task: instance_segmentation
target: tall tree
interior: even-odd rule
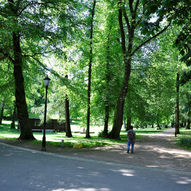
[[[66,129],[66,136],[68,137],[72,137],[72,134],[70,124],[70,114],[69,99],[67,93],[65,96],[65,115]],[[66,77],[67,78],[68,78],[67,74]]]
[[[16,104],[14,100],[13,109],[12,117],[11,128],[14,129],[15,129],[15,125],[16,115]]]
[[[180,88],[179,81],[180,80],[179,73],[177,73],[176,84],[176,100],[175,115],[175,136],[178,134],[180,134],[179,128],[180,124],[179,123],[180,119],[180,115],[179,102],[180,93],[178,92],[180,92],[179,89]]]
[[[5,41],[1,40],[0,53],[1,59],[5,60],[13,64],[14,68],[15,90],[16,103],[21,133],[20,135],[20,139],[34,139],[32,132],[32,128],[29,126],[28,121],[29,116],[28,109],[26,101],[25,88],[24,78],[26,74],[24,68],[26,69],[29,63],[35,63],[38,68],[40,68],[36,62],[42,55],[46,55],[51,52],[52,53],[56,53],[60,55],[63,53],[61,49],[60,42],[62,35],[63,28],[60,28],[56,23],[55,16],[59,17],[63,13],[60,8],[67,9],[66,4],[68,4],[68,8],[73,2],[63,1],[62,0],[56,1],[40,1],[36,0],[32,1],[28,0],[2,0],[0,8],[1,24],[2,26],[0,31],[1,35],[7,40]],[[59,12],[54,10],[60,10]]]
[[[96,0],[93,0],[93,5],[90,13],[91,13],[90,30],[90,39],[89,37],[90,44],[89,61],[88,78],[88,93],[87,97],[88,95],[87,108],[87,125],[86,134],[86,138],[90,138],[90,109],[91,93],[91,85],[92,69],[93,53],[93,40],[94,24],[94,20],[96,4]]]
[[[120,0],[118,3],[118,19],[120,28],[121,38],[121,45],[123,54],[124,64],[124,76],[122,85],[120,93],[118,99],[113,126],[111,131],[109,135],[110,138],[119,139],[120,137],[120,132],[122,124],[123,118],[123,112],[125,100],[126,95],[128,91],[128,85],[130,77],[133,57],[143,46],[151,41],[164,32],[169,26],[168,24],[160,30],[159,24],[161,20],[161,17],[156,21],[155,26],[150,20],[153,16],[154,13],[156,13],[160,6],[155,5],[154,12],[148,11],[151,7],[148,1],[132,0],[124,1]],[[142,32],[147,31],[144,33],[150,33],[149,38],[147,35],[143,36],[143,40],[138,42],[134,42],[138,31],[142,30]],[[123,17],[127,28],[127,34],[124,26]],[[142,28],[143,24],[148,27],[149,28]],[[150,3],[153,5],[155,3]]]
[[[109,85],[111,77],[110,68],[110,44],[109,46],[110,38],[108,34],[108,41],[107,52],[106,61],[107,59],[106,64],[106,86],[107,90],[105,102],[105,111],[104,126],[103,136],[107,137],[108,135],[108,125],[109,121],[110,107],[110,98],[109,100],[110,90]]]
[[[176,8],[174,10],[175,14],[174,18],[175,16],[174,22],[179,26],[181,26],[181,30],[177,36],[177,38],[175,42],[175,44],[178,48],[182,57],[183,58],[179,59],[187,64],[187,66],[191,66],[191,34],[190,36],[191,30],[191,13],[190,9],[191,5],[191,1],[187,0],[182,0]],[[185,84],[187,82],[191,79],[191,69],[189,70],[184,72],[183,76],[181,78],[181,84]]]
[[[4,98],[1,105],[0,118],[0,124],[2,124],[3,117],[4,111],[5,102]]]
[[[21,31],[16,27],[14,31],[11,31],[12,41],[12,46],[13,54],[12,58],[9,54],[9,59],[12,63],[14,66],[14,70],[15,88],[15,92],[16,104],[18,112],[18,116],[20,131],[21,133],[19,138],[22,139],[34,139],[32,132],[32,127],[29,125],[28,114],[26,99],[25,92],[24,84],[24,80],[22,68],[23,64],[22,54],[21,43]],[[18,10],[19,2],[15,2],[12,0],[8,0],[8,4],[9,10],[10,15],[13,16],[16,26],[20,25],[19,24],[19,15],[21,14],[19,8]]]
[[[119,91],[119,85],[121,82],[121,71],[122,67],[121,50],[118,36],[120,35],[118,30],[117,23],[116,17],[117,18],[116,10],[112,8],[115,2],[103,1],[97,3],[96,21],[94,27],[95,32],[94,37],[94,54],[95,56],[92,73],[92,90],[93,94],[91,100],[91,109],[92,107],[91,116],[91,121],[94,121],[96,125],[100,125],[103,123],[104,128],[101,134],[99,135],[103,136],[107,136],[110,124],[112,120],[113,116],[113,111],[115,107],[116,103],[116,98]],[[105,15],[107,12],[107,18]]]
[[[188,100],[189,100],[187,103],[187,116],[186,129],[190,129],[191,115],[191,102],[189,102],[191,97],[191,94],[190,96],[187,92],[187,96],[186,94]]]

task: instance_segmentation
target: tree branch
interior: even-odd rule
[[[134,10],[133,9],[133,1],[135,0],[129,0],[129,6],[131,14],[133,15]]]
[[[125,41],[126,43],[125,38],[125,34],[123,24],[123,20],[122,16],[123,18],[122,11],[122,5],[121,7],[122,1],[120,0],[119,3],[118,18],[119,23],[120,27],[121,39],[122,50],[124,55],[126,54],[126,44]]]
[[[1,61],[7,58],[7,55],[2,55],[4,56],[0,57],[0,61]]]
[[[136,13],[139,5],[140,0],[137,0],[136,3],[135,7],[135,11]]]
[[[143,46],[147,43],[151,41],[153,39],[157,37],[165,31],[166,31],[171,24],[170,22],[166,27],[156,34],[148,39],[142,43],[136,48],[135,49],[131,54],[131,56],[135,54],[135,52],[136,52]]]
[[[126,12],[124,5],[122,10],[123,10],[124,17],[127,25],[128,31],[130,30],[130,26],[129,19]]]
[[[83,93],[83,92],[82,88],[81,88],[74,86],[68,78],[65,78],[65,74],[64,77],[62,76],[56,71],[50,68],[49,68],[38,59],[34,57],[31,58],[33,59],[44,69],[42,70],[48,71],[60,80],[63,84],[64,85],[72,91],[78,95],[83,99],[86,100],[87,98]]]
[[[14,59],[7,53],[3,52],[2,48],[1,50],[0,48],[0,53],[4,56],[0,57],[0,61],[1,61],[7,58],[8,59],[14,64]]]
[[[33,58],[38,55],[42,55],[41,56],[45,54],[52,53],[52,51],[46,51],[44,52],[37,52],[31,55],[28,55],[26,54],[22,56],[26,57],[32,57]]]

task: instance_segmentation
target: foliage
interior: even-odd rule
[[[187,149],[191,150],[191,134],[190,130],[181,129],[180,132],[181,130],[181,136],[180,134],[177,138],[177,144],[182,147]]]
[[[187,138],[189,137],[185,138],[180,138],[178,142],[179,145],[184,147],[191,148],[191,138]]]
[[[48,91],[48,114],[49,118],[55,118],[64,119],[64,101],[66,94],[70,101],[70,108],[71,120],[77,120],[79,126],[84,127],[86,123],[87,91],[87,78],[89,55],[89,45],[90,13],[93,1],[60,0],[58,1],[43,1],[16,0],[19,16],[11,14],[7,0],[1,0],[0,5],[0,105],[5,99],[5,115],[11,115],[13,110],[13,104],[15,99],[14,94],[15,89],[13,81],[13,66],[10,59],[13,55],[11,32],[16,31],[20,32],[26,97],[28,106],[29,116],[38,117],[43,118],[45,89],[43,83],[44,73],[50,74],[51,81]],[[180,87],[181,96],[180,99],[181,119],[187,119],[190,114],[190,83],[185,84],[190,78],[190,1],[185,0],[171,1],[173,0],[157,1],[141,0],[143,1],[126,1],[133,2],[133,8],[136,9],[136,3],[140,3],[137,9],[137,16],[135,20],[131,18],[132,8],[127,3],[125,10],[128,17],[132,19],[128,22],[131,24],[136,21],[132,50],[131,76],[129,81],[128,92],[125,98],[124,119],[131,117],[133,122],[139,125],[154,124],[168,124],[173,119],[176,94],[175,90],[176,74],[178,71],[182,76],[181,83],[186,85]],[[123,81],[125,65],[123,61],[124,57],[121,47],[120,27],[118,21],[118,13],[120,6],[124,6],[116,1],[111,1],[106,0],[97,2],[94,25],[93,46],[92,81],[91,110],[91,125],[99,125],[101,131],[105,120],[106,106],[109,106],[109,125],[113,124],[117,104]],[[125,34],[127,34],[125,43],[127,48],[130,31],[123,15],[123,22]],[[168,23],[172,24],[167,31],[156,39],[154,35],[166,27]],[[177,47],[173,46],[174,41]],[[68,74],[68,79],[64,78]],[[184,61],[187,65],[183,64]]]
[[[121,140],[115,140],[113,139],[111,140],[107,138],[102,138],[96,135],[92,136],[92,138],[90,139],[85,138],[84,139],[83,134],[76,133],[72,133],[74,134],[73,138],[69,138],[63,135],[63,133],[46,133],[47,142],[47,146],[52,146],[61,147],[61,140],[64,140],[64,148],[73,148],[75,144],[76,145],[82,145],[79,147],[86,148],[97,147],[110,145],[122,143],[126,143],[127,141],[127,132],[122,130],[121,135]],[[6,124],[5,121],[4,122],[0,127],[1,134],[0,138],[7,139],[14,139],[18,138],[19,134],[18,130],[14,129],[10,129],[10,124],[7,120]],[[155,133],[163,131],[165,129],[157,130],[152,128],[148,128],[146,129],[135,129],[137,135],[136,138],[138,140],[143,139],[142,135],[150,133]],[[22,143],[30,144],[34,144],[41,145],[42,133],[34,133],[34,137],[35,136],[37,140],[24,142]]]

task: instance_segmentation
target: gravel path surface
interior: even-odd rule
[[[110,162],[123,163],[131,165],[142,166],[152,168],[158,168],[162,169],[175,170],[187,172],[191,172],[191,162],[190,164],[191,156],[191,151],[186,151],[180,148],[175,144],[174,129],[169,129],[164,132],[160,133],[147,135],[142,141],[137,141],[135,145],[135,154],[126,154],[126,144],[121,144],[113,146],[101,147],[92,150],[82,149],[83,150],[68,151],[63,154],[87,158],[90,159],[102,160]]]

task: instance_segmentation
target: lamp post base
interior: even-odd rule
[[[46,151],[46,142],[45,131],[45,127],[44,125],[43,136],[41,148],[41,151]]]

